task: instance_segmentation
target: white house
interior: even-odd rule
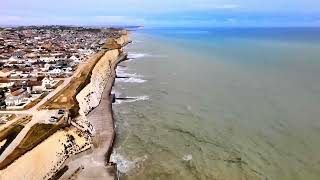
[[[49,89],[55,86],[57,83],[52,77],[45,77],[42,81],[42,88],[45,89]]]
[[[73,60],[73,62],[78,63],[80,62],[79,58],[77,58],[77,57],[73,55],[73,56],[70,57],[71,60]]]
[[[8,61],[9,62],[16,61],[20,60],[19,59],[13,56],[9,58]]]
[[[14,82],[8,82],[6,83],[0,83],[0,88],[6,88],[4,87],[8,88],[12,87],[14,84]]]
[[[49,62],[54,62],[58,60],[54,57],[40,57],[40,61]]]
[[[25,97],[17,96],[8,95],[5,100],[6,105],[9,106],[17,106],[22,105],[23,108],[24,106],[25,105],[29,103],[34,99]]]
[[[54,69],[48,72],[48,74],[50,74],[52,76],[58,76],[62,74],[62,70],[60,69],[56,69],[58,68]]]

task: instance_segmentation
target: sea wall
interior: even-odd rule
[[[111,50],[106,52],[93,69],[90,82],[86,87],[84,87],[76,97],[77,101],[78,101],[80,110],[79,109],[79,114],[84,116],[88,114],[91,110],[99,105],[104,88],[107,82],[109,76],[111,75],[110,72],[111,63],[117,60],[120,54],[120,50],[116,49],[115,50]]]

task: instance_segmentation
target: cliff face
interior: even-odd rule
[[[114,50],[108,50],[95,66],[92,72],[90,83],[84,88],[80,92],[76,97],[77,101],[78,101],[80,110],[79,109],[79,114],[83,116],[87,115],[91,110],[98,106],[101,99],[102,93],[106,84],[110,79],[111,73],[111,63],[115,62],[119,57],[121,53],[121,49],[123,45],[129,42],[129,36],[127,31],[125,30],[121,31],[122,36],[116,39],[109,39],[108,42],[112,42],[109,49],[113,49]],[[112,48],[111,47],[112,44]]]
[[[129,37],[128,32],[124,30],[124,31],[120,32],[122,33],[121,37],[120,37],[116,39],[111,38],[107,40],[106,44],[103,47],[103,49],[107,49],[111,50],[116,49],[121,49],[123,45],[124,45],[129,42]]]
[[[111,62],[117,60],[120,54],[120,50],[116,49],[115,50],[111,50],[106,52],[93,69],[90,82],[86,87],[82,89],[78,95],[76,97],[80,107],[79,114],[83,116],[87,115],[92,109],[98,106],[101,99],[102,93],[107,82],[111,78],[108,78],[110,75]]]
[[[0,179],[6,180],[17,179],[23,179],[27,180],[36,179],[48,179],[54,175],[55,173],[69,156],[74,155],[83,151],[87,149],[91,148],[91,137],[79,131],[74,128],[67,130],[61,130],[57,132],[51,136],[32,150],[27,153],[18,159],[4,170],[0,171]]]
[[[123,45],[127,43],[128,41],[129,43],[129,37],[128,32],[124,30],[122,33],[122,36],[119,38],[115,39],[117,43],[118,44]]]

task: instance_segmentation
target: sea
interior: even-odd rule
[[[117,78],[113,92],[118,98],[113,106],[117,134],[117,138],[111,160],[117,163],[120,179],[137,180],[238,180],[246,179],[279,180],[320,180],[320,28],[291,27],[289,28],[160,28],[135,30],[130,33],[130,37],[134,42],[124,49],[129,53],[129,60],[120,64],[117,69],[117,75],[125,78]]]

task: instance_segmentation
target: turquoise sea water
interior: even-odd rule
[[[320,179],[320,85],[319,81],[320,73],[320,28],[253,28],[231,29],[226,28],[210,29],[183,29],[148,29],[134,32],[130,35],[134,43],[127,48],[130,56],[136,59],[123,63],[118,69],[118,74],[132,77],[128,79],[117,80],[114,91],[120,97],[137,97],[137,100],[118,101],[114,106],[118,136],[113,160],[117,162],[123,179],[253,179],[308,179],[315,180]]]

